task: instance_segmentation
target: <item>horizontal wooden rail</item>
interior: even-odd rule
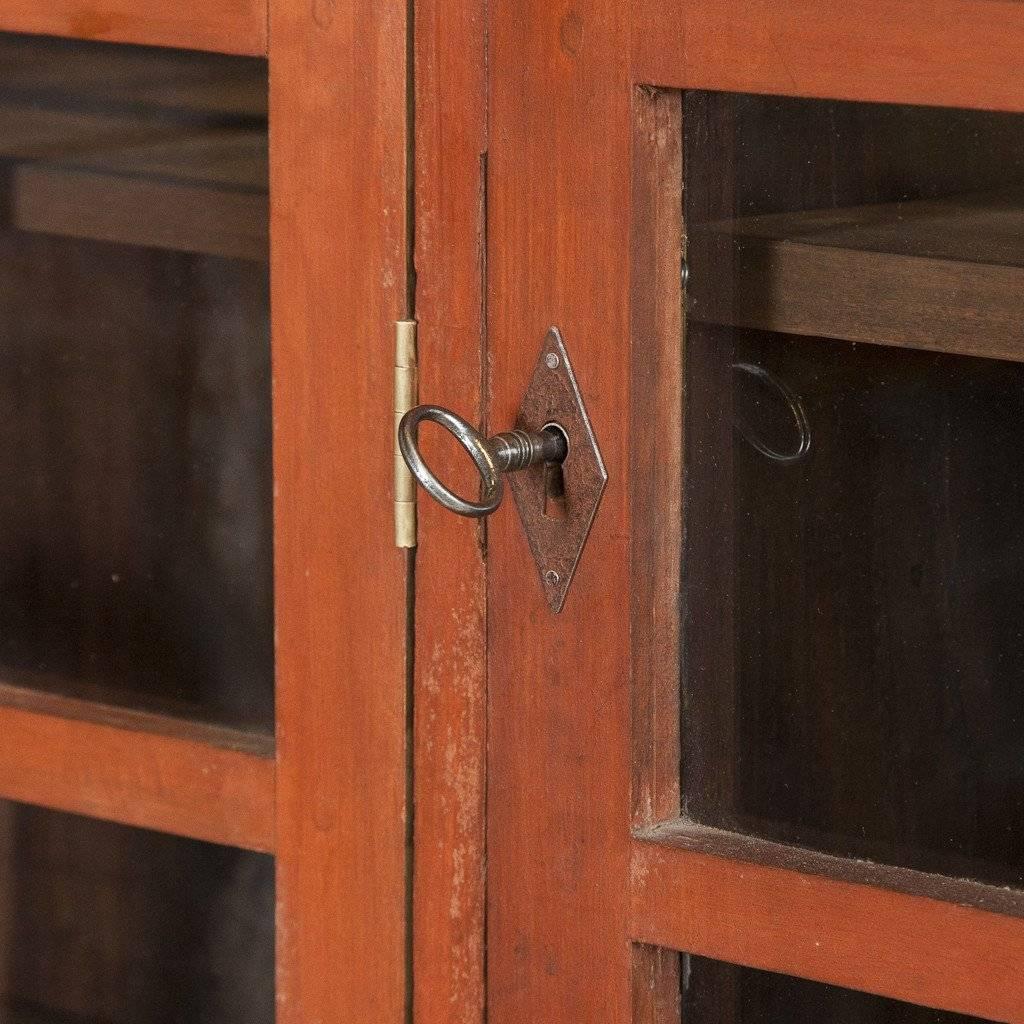
[[[866,0],[843,6],[828,0],[704,0],[700,3],[665,3],[660,0],[634,0],[633,64],[635,81],[656,86],[1024,111],[1024,52],[1018,43],[1024,24],[1024,6],[1016,0],[933,0],[925,16],[902,0]]]
[[[0,0],[0,31],[43,34],[83,39],[142,44],[250,55],[264,55],[267,49],[267,0],[109,0]]]
[[[270,853],[274,844],[274,769],[273,738],[228,727],[199,723],[168,715],[127,709],[0,683],[0,798],[207,841]]]
[[[750,967],[792,975],[923,1005],[1018,1024],[1024,1023],[1024,988],[1021,984],[1021,965],[1024,961],[1024,895],[1012,890],[838,858],[693,825],[682,820],[645,831],[632,841],[631,937],[637,942],[679,950]]]

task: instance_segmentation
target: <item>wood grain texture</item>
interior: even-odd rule
[[[643,0],[634,7],[633,55],[635,80],[649,85],[1007,110],[1024,110],[1024,51],[1019,44],[1024,27],[1024,8],[1014,0],[938,0],[925,13],[897,0],[867,0],[852,7],[838,8],[827,0],[809,0],[780,4],[765,0],[712,0],[708,3],[666,5],[656,0]]]
[[[674,950],[635,943],[632,947],[633,965],[633,999],[631,1024],[679,1024],[681,1017],[680,957]]]
[[[488,1021],[627,1021],[632,1005],[631,955],[625,928],[631,777],[629,644],[630,480],[628,468],[630,333],[628,296],[631,97],[623,55],[627,52],[629,5],[590,0],[571,5],[527,0],[515,5],[489,6],[491,86],[488,199],[488,338],[492,424],[512,424],[548,326],[561,328],[607,468],[608,486],[564,609],[557,617],[548,610],[518,517],[510,506],[491,517],[488,527],[489,746],[488,757]]]
[[[665,822],[633,833],[638,837],[650,842],[743,862],[789,870],[829,880],[867,885],[880,889],[947,902],[995,913],[1024,918],[1024,893],[1013,887],[976,881],[946,873],[929,872],[863,858],[833,855],[795,844],[771,841],[754,834],[711,827],[684,818]]]
[[[271,10],[271,197],[277,646],[278,912],[278,1022],[400,1021],[405,1008],[406,570],[406,554],[393,547],[391,519],[394,321],[406,315],[406,11],[401,5],[363,2],[353,6],[274,4]]]
[[[10,224],[18,229],[93,240],[265,262],[268,257],[268,199],[265,191],[222,184],[211,184],[190,178],[125,172],[116,159],[105,165],[99,162],[89,167],[33,164],[17,168],[11,176]],[[265,141],[252,155],[265,166]]]
[[[7,684],[0,686],[0,798],[17,801],[226,845],[268,852],[274,848],[274,766],[271,742],[238,730],[39,693]]]
[[[197,2],[184,4],[170,0],[91,0],[85,3],[73,0],[39,3],[34,0],[4,0],[0,5],[0,31],[39,34],[124,43],[133,43],[251,55],[264,54],[267,46],[267,0],[219,0],[213,3]]]
[[[679,679],[681,616],[679,573],[649,569],[681,565],[683,393],[683,301],[681,271],[685,254],[681,194],[683,179],[681,103],[679,93],[641,89],[634,91],[631,284],[632,352],[631,423],[632,451],[633,578],[631,586],[633,766],[633,824],[638,827],[680,814],[680,692]]]
[[[702,321],[770,331],[1017,360],[1024,358],[1019,299],[1024,281],[1024,196],[1015,191],[931,200],[776,214],[700,226],[691,231],[692,246],[716,253],[732,271],[731,289],[724,289],[708,274],[695,274],[691,294],[691,313]]]
[[[677,572],[649,571],[649,567],[680,565],[682,502],[682,446],[665,440],[682,437],[683,339],[683,301],[681,271],[686,250],[680,198],[683,181],[681,98],[678,93],[640,88],[633,92],[631,267],[632,368],[630,426],[633,443],[631,509],[633,518],[632,567],[630,620],[633,640],[632,676],[632,819],[635,827],[678,816],[680,809],[680,580]],[[637,1024],[677,1024],[680,1019],[680,958],[671,951],[636,943],[633,947],[633,1021]]]
[[[737,848],[720,856],[689,847],[689,840],[674,846],[664,833],[656,843],[642,838],[634,840],[630,873],[632,890],[631,933],[644,942],[929,1006],[1006,1022],[1024,1021],[1024,994],[1019,983],[1024,946],[1024,920],[952,902],[780,866],[739,859]]]
[[[484,1012],[484,843],[486,716],[484,526],[452,515],[425,496],[419,506],[419,542],[416,554],[414,736],[415,822],[414,863],[414,1019],[462,1024],[481,1024]],[[484,310],[486,99],[483,0],[425,0],[417,5],[415,22],[416,98],[416,283],[421,401],[445,405],[475,421],[483,415]],[[451,444],[432,447],[430,461],[443,479],[459,482],[472,494],[460,452]]]

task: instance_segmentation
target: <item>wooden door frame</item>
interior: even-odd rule
[[[277,872],[278,1024],[342,1021],[402,1021],[408,1004],[407,863],[407,612],[409,557],[394,546],[392,526],[394,322],[410,316],[410,226],[408,197],[406,6],[378,2],[297,4],[271,0],[269,8],[271,199],[277,666]]]
[[[186,719],[43,695],[0,681],[0,722],[13,739],[0,755],[0,797],[277,855],[277,1024],[405,1020],[409,1006],[407,697],[410,558],[392,545],[392,387],[395,321],[411,315],[411,216],[407,110],[409,10],[402,4],[226,0],[212,4],[197,0],[0,0],[0,31],[267,56],[270,67],[271,260],[277,673],[276,746],[240,730],[203,726]]]
[[[629,529],[663,499],[674,468],[655,461],[654,427],[673,428],[672,260],[652,259],[651,233],[674,231],[669,187],[638,154],[665,146],[664,110],[650,90],[698,87],[1024,110],[1021,7],[1010,0],[939,0],[924,20],[892,0],[870,0],[846,11],[820,0],[782,6],[721,0],[668,7],[650,0],[484,6],[481,0],[423,0],[416,12],[417,263],[424,397],[474,409],[489,382],[495,421],[510,422],[543,330],[554,320],[565,330],[611,473],[609,489],[566,613],[548,619],[514,515],[507,510],[485,531],[423,507],[416,613],[415,1001],[423,1019],[483,1019],[484,807],[491,800],[492,892],[524,890],[541,913],[524,931],[499,898],[491,902],[493,1019],[558,1019],[557,1013],[673,1012],[649,997],[672,966],[636,942],[655,942],[991,1016],[1023,1019],[999,982],[1024,954],[1021,919],[989,912],[987,887],[971,887],[952,903],[885,878],[853,880],[713,850],[678,824],[657,835],[629,835],[676,812],[677,794],[671,724],[672,597],[645,570],[674,557],[673,537]],[[295,5],[248,0],[216,5],[98,0],[91,4],[0,2],[2,29],[271,56],[278,705],[276,834],[267,751],[237,750],[231,737],[83,708],[3,705],[2,715],[54,750],[75,743],[117,751],[84,767],[93,790],[68,787],[11,753],[0,776],[17,799],[278,853],[279,1020],[398,1019],[407,1009],[406,557],[390,546],[390,483],[391,323],[412,314],[407,149],[408,11],[400,5]],[[843,945],[809,932],[790,897],[814,885],[847,900],[852,925]],[[789,953],[772,961],[732,913],[712,917],[679,881],[684,873],[715,893],[733,892]],[[959,936],[948,952],[949,977],[936,977],[933,943],[911,944],[893,964],[873,929],[905,921]],[[650,404],[652,319],[667,397]],[[613,728],[598,712],[631,699],[634,726]],[[566,211],[578,230],[549,230],[554,210]],[[628,588],[632,614],[614,614],[612,599]],[[532,768],[506,772],[515,744]],[[608,871],[633,883],[607,888]],[[484,542],[492,566],[485,593]],[[491,786],[483,761],[491,741]]]
[[[180,3],[175,0],[90,0],[86,4],[75,0],[4,0],[0,7],[0,31],[52,35],[68,38],[181,48],[265,57],[267,50],[268,0],[223,0],[217,3],[188,2]]]
[[[481,1024],[485,1014],[485,978],[486,634],[486,523],[456,518],[422,495],[418,503],[419,543],[416,553],[414,695],[413,1008],[415,1021]],[[483,382],[486,365],[485,304],[487,139],[485,6],[482,0],[416,0],[414,29],[415,217],[416,294],[421,400],[451,407],[470,418],[486,422]],[[434,453],[439,474],[451,480],[461,457],[450,448]]]
[[[516,516],[505,509],[488,527],[487,1006],[492,1024],[524,1020],[673,1021],[679,1013],[675,949],[997,1020],[1024,1021],[1018,966],[1024,959],[1024,900],[1017,894],[892,868],[873,868],[696,828],[679,816],[678,620],[675,587],[657,577],[679,561],[679,540],[656,523],[683,514],[678,458],[660,439],[681,436],[681,167],[678,89],[697,88],[1024,111],[1024,9],[1006,1],[939,0],[924,16],[890,0],[870,0],[844,11],[822,0],[783,5],[725,0],[668,6],[648,0],[626,5],[599,0],[559,4],[530,0],[488,8],[488,259],[486,292],[491,420],[511,423],[544,328],[556,322],[565,334],[609,470],[608,490],[566,608],[557,619],[546,613]]]

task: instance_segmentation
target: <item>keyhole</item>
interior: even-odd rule
[[[566,516],[566,508],[563,463],[551,461],[543,463],[544,483],[544,492],[543,513],[545,517],[557,520],[564,520]],[[557,431],[565,438],[566,450],[568,450],[568,439],[563,430],[556,424],[547,424],[544,429]]]

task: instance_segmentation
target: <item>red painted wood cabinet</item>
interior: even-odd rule
[[[221,4],[0,2],[0,1019],[22,1023],[418,1024],[1024,1021],[1024,307],[1024,8],[1013,0],[821,3],[416,0],[408,4],[233,0]],[[599,488],[580,489],[589,438],[561,404],[521,404],[551,327],[563,337],[608,479],[561,611],[546,600],[573,560],[528,537],[511,495],[483,519],[459,518],[419,492],[415,545],[396,548],[395,378],[483,430],[562,428],[569,444],[531,484],[543,498],[530,527],[556,544]],[[452,439],[425,428],[419,441],[432,472],[470,498],[478,478]]]

